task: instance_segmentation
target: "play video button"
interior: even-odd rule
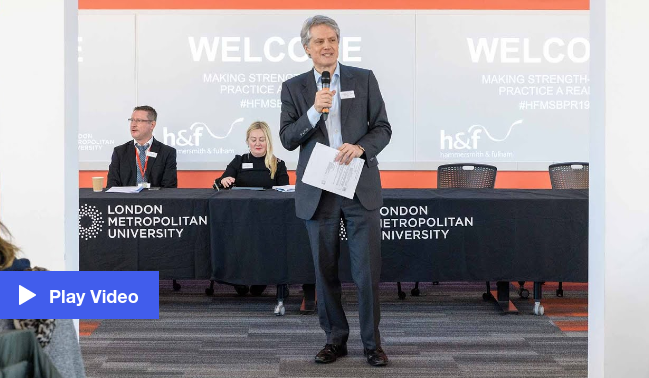
[[[0,319],[159,319],[159,272],[154,271],[0,271]]]
[[[20,285],[19,286],[19,305],[21,305],[26,302],[35,297],[37,295],[24,287]]]

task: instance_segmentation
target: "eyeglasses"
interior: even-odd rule
[[[128,119],[129,123],[134,123],[138,124],[154,122],[151,120],[149,120],[137,119],[130,118]]]

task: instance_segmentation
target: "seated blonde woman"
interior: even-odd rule
[[[270,129],[267,123],[260,121],[252,123],[247,129],[246,136],[249,152],[242,155],[237,155],[228,165],[222,176],[216,179],[213,186],[218,189],[223,188],[228,189],[234,186],[243,187],[256,187],[269,188],[276,186],[289,185],[289,179],[285,163],[281,160],[274,156]],[[249,289],[248,285],[233,285],[238,294],[245,295],[249,290],[252,295],[261,295],[265,289],[266,285],[252,285]]]
[[[271,135],[269,126],[264,122],[259,121],[251,124],[247,130],[246,135],[246,140],[249,149],[248,153],[241,155],[236,155],[234,159],[229,163],[223,175],[215,180],[215,186],[219,188],[231,188],[232,186],[245,187],[257,187],[270,188],[273,186],[289,185],[289,179],[285,163],[273,155],[273,149]]]

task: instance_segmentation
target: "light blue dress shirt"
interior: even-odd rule
[[[343,143],[341,131],[341,124],[340,73],[340,64],[337,63],[335,71],[333,74],[331,79],[330,90],[335,90],[337,94],[333,95],[332,106],[329,110],[329,115],[327,121],[325,121],[329,142],[329,146],[333,148],[338,149]],[[317,112],[314,106],[313,106],[306,112],[312,127],[315,127],[320,118],[321,114]],[[314,69],[316,84],[318,91],[322,89],[321,74]]]

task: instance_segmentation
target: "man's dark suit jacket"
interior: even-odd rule
[[[343,65],[340,62],[340,92],[353,91],[355,99],[341,99],[341,130],[343,143],[359,144],[366,150],[362,157],[365,161],[356,191],[360,203],[368,210],[378,209],[383,204],[377,156],[390,141],[392,131],[387,116],[384,102],[376,79],[372,71]],[[314,72],[310,70],[283,83],[281,95],[282,103],[280,125],[280,138],[283,146],[289,151],[300,147],[299,159],[296,174],[296,215],[302,219],[311,219],[317,208],[322,190],[302,182],[302,176],[316,143],[329,144],[325,122],[321,119],[312,128],[306,112],[313,106],[317,90]]]
[[[149,157],[145,176],[152,187],[177,188],[177,174],[176,149],[157,141],[154,137],[150,151],[158,153],[156,158]],[[137,168],[135,147],[133,139],[125,144],[115,147],[113,152],[108,174],[107,184],[107,188],[115,186],[135,186],[137,179]]]

